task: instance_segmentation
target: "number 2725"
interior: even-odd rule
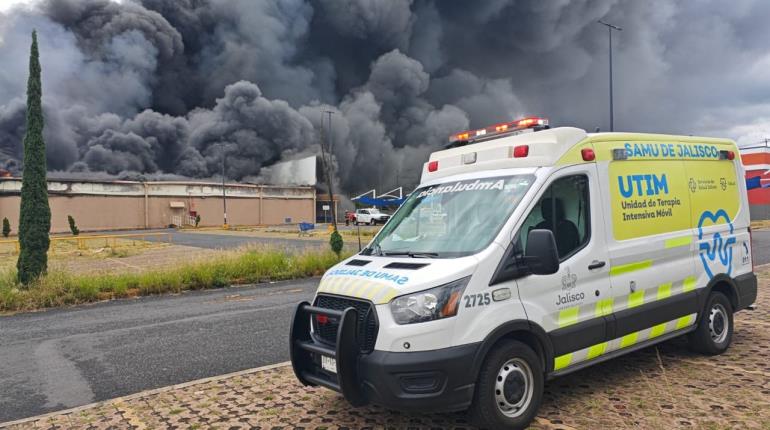
[[[463,297],[465,301],[465,308],[468,308],[478,306],[485,306],[490,304],[491,300],[490,293],[480,293],[478,294],[467,295]]]

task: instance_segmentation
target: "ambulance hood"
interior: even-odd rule
[[[375,304],[384,304],[399,296],[425,290],[448,283],[473,274],[478,264],[478,259],[474,256],[447,259],[443,258],[402,258],[355,255],[333,267],[325,273],[318,288],[318,292],[358,298],[371,301]]]

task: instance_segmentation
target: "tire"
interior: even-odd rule
[[[732,339],[733,329],[733,308],[728,298],[720,292],[712,292],[708,298],[696,330],[688,335],[689,346],[694,351],[709,355],[717,355],[726,351],[730,345]]]
[[[485,429],[507,429],[512,430],[525,429],[535,417],[542,401],[544,378],[541,360],[530,347],[521,342],[510,340],[500,344],[490,351],[485,359],[479,374],[470,411],[471,417],[478,426]]]
[[[372,218],[369,222],[369,225],[372,226],[376,225],[376,221],[373,219]]]

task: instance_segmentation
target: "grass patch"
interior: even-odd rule
[[[282,280],[317,276],[338,262],[337,256],[330,251],[310,251],[303,253],[291,253],[275,250],[252,249],[233,251],[217,257],[173,267],[153,270],[141,273],[100,274],[80,275],[61,270],[53,270],[26,288],[16,283],[16,271],[11,269],[0,272],[0,312],[25,311],[43,308],[80,304],[102,300],[168,293],[178,293],[182,291],[225,287],[230,285]]]

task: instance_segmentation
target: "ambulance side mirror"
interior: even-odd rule
[[[559,268],[559,262],[558,251],[554,236],[552,231],[544,229],[533,229],[528,234],[526,248],[524,254],[524,261],[532,274],[541,275],[546,275],[558,272]]]
[[[543,275],[556,273],[559,268],[559,258],[554,236],[550,230],[533,230],[528,233],[526,248],[522,253],[520,242],[516,238],[506,250],[490,281],[489,286],[530,275]]]

